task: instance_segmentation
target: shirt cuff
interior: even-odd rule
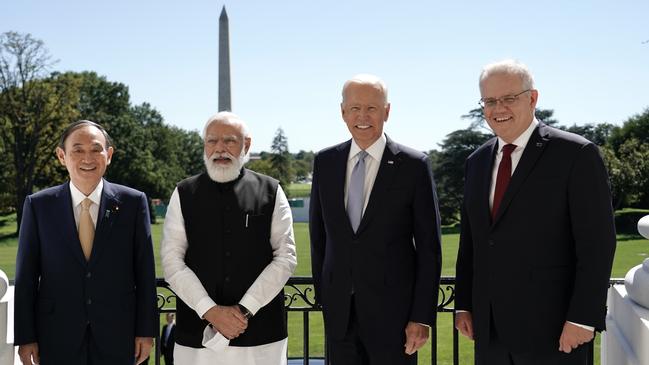
[[[566,322],[573,324],[574,325],[590,331],[594,331],[595,329],[594,327],[577,323],[569,321]]]
[[[204,314],[210,309],[216,305],[216,304],[209,296],[201,299],[196,306],[196,313],[201,317],[199,318],[204,318]]]
[[[250,311],[254,316],[261,307],[261,304],[251,295],[247,293],[246,293],[239,302],[239,304],[240,304]]]

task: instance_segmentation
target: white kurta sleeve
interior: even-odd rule
[[[201,317],[211,308],[216,304],[211,298],[194,272],[185,265],[185,254],[188,248],[188,244],[178,191],[176,187],[172,194],[165,217],[161,247],[161,258],[165,279],[169,284],[171,288],[183,302],[191,308]]]
[[[280,185],[278,185],[271,225],[270,243],[273,251],[273,259],[266,267],[249,288],[239,303],[254,314],[262,307],[266,305],[279,293],[293,273],[297,265],[295,242],[292,223],[292,215],[288,201]]]

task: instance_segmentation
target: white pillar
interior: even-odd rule
[[[9,286],[9,281],[7,275],[0,269],[0,365],[13,365],[15,352],[13,344],[13,295],[14,297],[13,287]]]
[[[615,285],[609,290],[608,301],[608,311],[606,320],[607,330],[602,337],[601,357],[603,365],[644,365],[649,364],[649,317],[649,259],[645,259],[643,263],[631,269],[626,276],[624,285]],[[638,223],[638,230],[641,235],[649,239],[649,216],[644,216]]]

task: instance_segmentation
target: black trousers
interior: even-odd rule
[[[417,353],[408,356],[405,352],[405,327],[404,332],[403,342],[387,345],[370,338],[363,338],[361,335],[361,326],[358,320],[357,311],[353,294],[352,296],[349,321],[347,331],[344,337],[338,340],[328,336],[327,340],[329,365],[417,365]],[[381,336],[381,334],[376,334],[376,336]]]
[[[559,346],[559,342],[557,338],[556,351],[539,355],[524,354],[511,352],[507,346],[501,341],[494,325],[494,319],[492,314],[491,319],[489,346],[486,352],[481,354],[476,351],[476,364],[479,365],[587,365],[589,357],[589,350],[593,342],[582,345],[571,351],[571,353],[567,354],[558,350]]]
[[[134,354],[127,357],[120,357],[112,351],[106,350],[102,350],[97,344],[96,340],[92,334],[91,328],[87,326],[80,350],[69,354],[69,358],[60,364],[81,365],[131,365],[135,364],[135,358]]]

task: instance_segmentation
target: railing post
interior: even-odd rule
[[[303,351],[304,365],[309,365],[309,315],[309,311],[304,311],[303,314],[303,324],[304,322],[303,331]]]
[[[453,342],[453,364],[455,365],[459,365],[459,340],[458,331],[455,327],[456,312],[454,310],[452,313],[452,318],[453,324],[452,322],[453,330],[452,340]]]

